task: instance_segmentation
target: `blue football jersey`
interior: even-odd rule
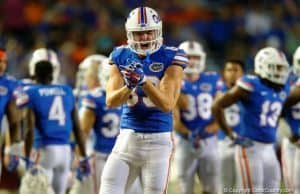
[[[189,105],[188,110],[180,111],[181,120],[183,123],[189,130],[194,131],[196,130],[200,134],[202,138],[209,137],[215,134],[210,133],[210,134],[204,131],[205,127],[213,121],[213,117],[212,115],[211,108],[215,95],[217,91],[221,91],[224,86],[223,82],[218,74],[214,72],[204,72],[200,74],[199,79],[193,82],[186,80],[183,81],[181,92],[187,96],[189,100]]]
[[[20,107],[30,107],[34,111],[35,115],[35,124],[36,126],[34,138],[34,146],[37,148],[42,147],[46,145],[60,144],[69,144],[70,136],[72,128],[72,112],[74,108],[75,102],[72,90],[69,86],[63,85],[46,85],[34,84],[34,85],[23,88],[23,92],[17,96],[17,105]]]
[[[268,143],[272,143],[276,141],[276,132],[278,125],[278,119],[281,113],[283,104],[285,101],[290,91],[290,85],[285,85],[282,90],[277,91],[270,87],[262,83],[261,79],[259,77],[252,75],[246,75],[239,79],[237,83],[240,87],[249,92],[248,100],[240,102],[244,109],[244,116],[242,121],[244,124],[244,128],[241,132],[241,135],[260,142]]]
[[[17,81],[12,77],[8,75],[5,74],[0,76],[0,121],[2,121],[4,115],[8,104],[13,98],[14,91],[17,86]]]
[[[116,138],[119,133],[121,109],[121,107],[112,109],[107,109],[105,101],[106,95],[104,90],[100,88],[97,88],[87,94],[83,97],[81,105],[81,109],[83,108],[87,108],[95,112],[96,120],[93,128],[95,136],[95,140],[94,149],[99,152],[106,153],[110,153],[115,143]]]
[[[243,116],[243,107],[242,107],[240,102],[238,102],[228,107],[224,110],[225,118],[228,125],[232,130],[238,134],[240,134],[242,129],[242,124],[241,120]],[[226,136],[226,135],[223,130],[219,130],[218,134],[218,138],[220,139],[224,139]],[[222,92],[224,92],[228,91],[227,87],[223,87],[226,89]]]
[[[286,111],[284,115],[285,117],[285,119],[289,125],[291,129],[292,134],[298,136],[300,136],[300,102],[290,108],[290,109]],[[294,87],[297,85],[300,85],[300,80],[298,80],[298,76],[294,75],[296,74],[291,74],[289,78],[288,83],[292,89]]]
[[[148,98],[141,88],[142,87],[136,87],[133,91],[127,103],[123,104],[121,119],[121,129],[132,129],[138,132],[150,133],[157,132],[164,132],[172,130],[172,112],[163,112],[157,108],[153,102]],[[140,61],[143,65],[143,70],[148,79],[152,81],[154,85],[158,86],[160,81],[164,75],[167,68],[172,65],[178,65],[184,67],[188,61],[184,52],[174,47],[162,46],[159,50],[152,54],[144,60],[139,59],[136,53],[132,52],[127,46],[122,46],[117,48],[110,54],[111,62],[117,65],[118,67],[122,65],[122,66],[129,65],[133,59],[135,61]]]

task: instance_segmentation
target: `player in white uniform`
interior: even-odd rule
[[[121,130],[114,147],[105,165],[101,181],[100,194],[124,194],[126,187],[130,185],[138,176],[141,178],[144,194],[158,194],[165,193],[167,189],[169,170],[172,152],[172,140],[171,136],[172,124],[172,111],[178,99],[183,72],[187,59],[183,51],[173,47],[168,47],[162,44],[162,22],[156,11],[148,7],[139,7],[130,12],[125,25],[128,41],[128,45],[119,46],[112,52],[110,57],[112,65],[110,76],[106,90],[106,103],[109,108],[117,107],[122,105],[121,123],[120,126]]]
[[[260,50],[255,57],[255,73],[258,75],[247,75],[240,78],[235,86],[222,96],[215,101],[212,109],[215,116],[221,127],[228,136],[232,139],[233,143],[238,145],[236,148],[236,162],[239,172],[238,180],[242,182],[238,187],[237,192],[264,193],[279,193],[281,176],[280,167],[277,157],[275,153],[274,144],[276,141],[276,132],[278,125],[278,119],[281,113],[283,105],[290,91],[289,87],[286,83],[289,75],[289,65],[284,54],[275,48],[267,47]],[[236,135],[226,122],[224,113],[224,109],[237,102],[240,102],[245,112],[242,121],[244,126],[239,135]]]
[[[231,141],[225,134],[221,129],[218,134],[219,140],[219,145],[221,161],[222,178],[220,192],[227,193],[234,193],[229,191],[229,188],[234,188],[236,184],[236,175],[234,153],[234,148]],[[224,65],[223,70],[223,79],[225,84],[224,91],[225,92],[227,91],[235,85],[237,80],[243,75],[244,71],[244,63],[239,60],[231,59],[233,60],[227,60]],[[230,127],[232,127],[235,133],[239,134],[241,130],[242,126],[241,119],[242,115],[242,111],[241,104],[237,103],[225,109],[225,115],[226,121]]]
[[[194,182],[195,176],[197,174],[202,184],[202,189],[204,193],[217,193],[218,191],[220,180],[220,161],[217,141],[217,137],[215,132],[218,128],[213,121],[212,115],[210,110],[214,97],[222,88],[220,76],[214,72],[204,72],[205,66],[205,59],[206,55],[200,43],[193,41],[185,41],[178,46],[185,51],[188,57],[189,61],[187,68],[185,70],[185,77],[182,86],[181,93],[177,108],[174,112],[176,135],[176,153],[175,158],[181,191],[184,194],[192,194],[194,189]],[[185,98],[187,98],[188,106],[186,107],[180,107],[180,105],[184,105]]]

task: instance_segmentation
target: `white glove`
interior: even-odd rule
[[[8,155],[23,156],[24,154],[24,142],[22,141],[19,142],[11,144],[13,145],[7,146],[6,145],[4,153]]]

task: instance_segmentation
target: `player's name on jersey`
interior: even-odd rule
[[[49,96],[62,95],[66,95],[65,91],[63,89],[59,88],[40,88],[38,91],[41,96]]]

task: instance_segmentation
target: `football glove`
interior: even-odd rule
[[[23,153],[23,148],[24,144],[23,142],[19,142],[17,143],[13,143],[12,145],[8,146],[5,147],[5,154],[9,156],[9,158],[8,167],[7,167],[9,171],[14,171],[18,168],[20,161],[20,157]]]
[[[10,155],[9,160],[8,167],[7,165],[7,170],[11,172],[14,171],[16,171],[17,167],[19,166],[20,160],[19,156],[15,155]]]
[[[122,64],[120,67],[121,73],[125,82],[126,86],[130,89],[132,89],[139,85],[143,85],[146,81],[146,77],[143,70],[143,66],[140,62],[134,61],[132,62],[130,62],[129,65],[123,66]]]
[[[232,146],[237,145],[239,145],[246,148],[250,147],[254,145],[252,140],[246,137],[236,136],[233,140]]]
[[[5,154],[10,155],[14,155],[21,156],[23,153],[24,146],[24,142],[22,141],[20,142],[14,143],[10,146],[6,146],[5,149]]]
[[[83,181],[85,178],[89,176],[91,172],[91,168],[89,162],[90,157],[86,157],[81,160],[80,161],[78,166],[76,170],[76,177],[79,181]]]

